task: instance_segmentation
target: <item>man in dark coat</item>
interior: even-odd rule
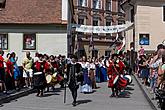
[[[68,79],[68,86],[72,94],[73,100],[73,101],[72,105],[75,106],[76,106],[77,93],[78,87],[79,89],[79,85],[83,80],[83,75],[81,73],[81,66],[78,62],[77,64],[77,57],[76,56],[72,56],[71,59],[71,63],[67,65],[67,69]]]

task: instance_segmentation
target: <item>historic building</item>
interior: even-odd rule
[[[2,48],[5,52],[5,54],[12,51],[15,51],[19,58],[18,62],[20,66],[23,58],[26,51],[30,51],[33,57],[35,52],[57,55],[61,54],[63,55],[67,55],[67,10],[68,3],[67,0],[14,0],[0,0],[0,48]]]
[[[125,12],[126,16],[126,23],[132,22],[133,24],[134,22],[134,28],[129,30],[125,32],[126,38],[126,42],[128,42],[126,46],[127,49],[130,49],[130,43],[132,48],[133,46],[136,51],[139,50],[141,45],[145,48],[146,51],[152,51],[156,50],[156,46],[164,41],[165,41],[165,0],[124,0],[122,4],[122,7]]]
[[[121,7],[120,6],[120,2],[121,4],[122,0],[73,0],[74,6],[74,10],[75,14],[74,15],[74,19],[76,24],[88,25],[97,26],[109,26],[114,25],[123,24],[125,20],[124,16],[125,16]],[[110,54],[112,45],[115,41],[116,37],[116,34],[102,34],[86,33],[82,33],[73,31],[72,36],[75,41],[73,46],[74,52],[76,52],[77,53],[79,57],[84,55],[89,56],[101,57],[102,56],[107,56]],[[120,32],[119,34],[121,36],[122,36]]]

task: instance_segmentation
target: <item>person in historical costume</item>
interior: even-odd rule
[[[68,86],[72,94],[73,100],[73,101],[72,105],[75,106],[76,106],[77,92],[77,91],[79,87],[79,83],[80,85],[83,81],[83,76],[81,71],[82,69],[80,64],[78,63],[77,62],[77,57],[73,55],[71,58],[71,63],[67,65],[67,72],[68,76],[67,74],[68,78]]]
[[[96,82],[99,83],[100,83],[100,78],[101,74],[100,63],[98,59],[95,60],[96,72]]]
[[[39,59],[40,60],[38,60],[35,62],[34,62],[32,67],[33,69],[34,74],[33,77],[34,88],[37,89],[37,93],[36,96],[43,96],[43,91],[45,87],[46,83],[45,75],[43,71],[44,71],[44,67],[42,59],[42,55],[40,54],[38,55]]]
[[[0,51],[0,80],[2,87],[3,89],[4,87],[3,92],[4,93],[6,94],[7,92],[6,85],[5,82],[6,84],[5,70],[4,66],[4,62],[6,62],[3,57],[4,53],[4,52],[1,48]]]
[[[107,80],[107,73],[106,64],[106,60],[103,55],[100,59],[100,62],[101,66],[100,64],[101,74],[101,82],[106,82]]]
[[[14,85],[13,80],[14,82],[13,77],[13,71],[14,67],[12,62],[10,60],[11,56],[9,52],[7,55],[7,58],[5,60],[6,66],[5,70],[6,74],[6,86],[9,91],[10,88],[10,90],[14,88]]]
[[[45,77],[50,76],[48,75],[53,75],[52,67],[53,69],[53,67],[50,61],[48,60],[50,60],[48,55],[44,54],[43,57],[43,66],[44,70],[43,71],[45,75]],[[49,84],[47,84],[47,92],[49,92],[49,87],[51,86],[54,91],[54,86]]]
[[[89,74],[92,86],[92,89],[97,89],[95,75],[96,77],[96,71],[95,73],[96,67],[94,63],[94,59],[92,59],[90,60],[89,69]]]
[[[118,56],[117,54],[112,54],[111,60],[110,58],[109,60],[108,75],[109,80],[108,83],[108,87],[111,88],[112,92],[112,93],[111,97],[114,97],[118,95],[117,91],[118,93],[118,91],[116,87],[116,84],[114,84],[114,81],[118,74],[117,70],[116,69],[117,64],[116,63]]]
[[[62,78],[59,84],[61,85],[61,88],[64,88],[64,83],[63,76],[64,78],[65,69],[66,61],[65,56],[59,56],[59,62],[58,63],[59,67],[58,72],[59,74],[58,75]]]
[[[81,64],[83,73],[84,80],[83,84],[81,88],[81,92],[84,93],[91,93],[93,91],[92,88],[92,84],[90,79],[89,70],[89,66],[90,66],[88,61],[87,63],[87,60],[85,56],[84,57],[83,55]]]

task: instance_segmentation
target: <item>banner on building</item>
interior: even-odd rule
[[[77,32],[92,33],[116,33],[121,32],[126,30],[134,24],[132,23],[128,24],[119,25],[109,26],[96,26],[82,25],[73,24],[72,27],[75,27]]]

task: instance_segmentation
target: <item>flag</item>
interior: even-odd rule
[[[124,49],[126,42],[125,38],[123,38],[122,43],[118,46],[116,47],[117,51],[118,54],[120,51],[124,51]]]

